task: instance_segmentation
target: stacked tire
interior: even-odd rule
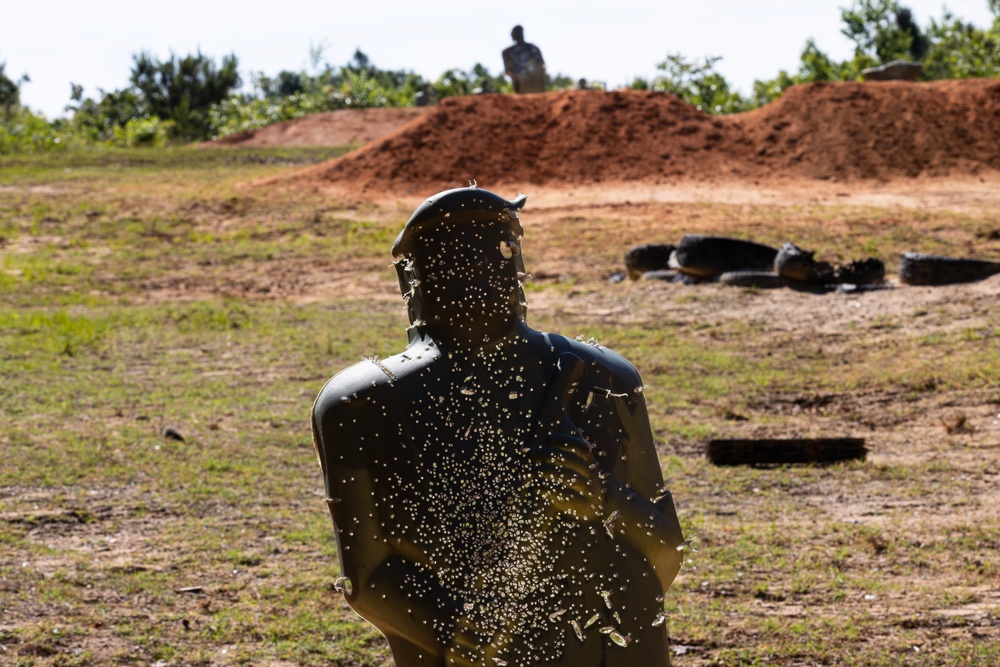
[[[899,273],[900,282],[911,285],[944,285],[978,281],[1000,273],[1000,262],[950,257],[912,252],[903,253],[900,264]]]

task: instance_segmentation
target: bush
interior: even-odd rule
[[[310,94],[296,94],[285,97],[258,99],[246,99],[234,97],[212,107],[210,111],[210,120],[214,132],[212,138],[253,130],[271,124],[300,117],[313,112],[329,110],[328,102],[324,95]]]
[[[120,131],[132,120],[145,118],[149,116],[143,101],[135,91],[128,89],[109,92],[100,91],[100,100],[90,98],[80,101],[76,108],[70,108],[73,112],[71,124],[80,136],[93,143],[116,141]]]
[[[983,77],[1000,77],[1000,0],[998,0],[993,10],[999,15],[990,29],[981,29],[963,22],[946,12],[940,23],[933,20],[927,34],[931,43],[925,63],[925,77],[933,79]]]
[[[736,91],[731,90],[728,82],[722,75],[715,71],[714,66],[721,58],[717,57],[705,57],[702,62],[686,60],[681,54],[667,55],[666,60],[656,67],[665,73],[652,81],[652,90],[674,93],[687,102],[708,113],[715,114],[728,114],[747,110],[753,106],[752,101],[743,97]]]
[[[795,84],[825,81],[855,80],[860,78],[862,69],[874,64],[873,60],[866,55],[857,56],[850,61],[836,62],[819,49],[811,38],[806,44],[800,56],[800,66],[797,73],[790,74],[782,69],[775,79],[754,81],[753,102],[758,107],[774,100],[785,90]]]
[[[125,147],[162,147],[167,144],[173,125],[172,121],[163,121],[155,116],[141,118],[134,118],[128,121],[123,128],[116,128],[116,144]]]
[[[0,111],[0,155],[19,153],[35,153],[64,149],[77,142],[72,131],[63,123],[58,121],[50,123],[43,116],[37,115],[23,107],[17,107],[7,111]]]
[[[20,84],[30,80],[27,75],[22,76],[19,80],[15,81],[9,78],[5,72],[6,63],[0,63],[0,109],[9,111],[19,105]]]
[[[274,79],[258,73],[253,78],[258,97],[233,96],[212,106],[209,115],[213,138],[255,129],[273,123],[297,118],[314,112],[353,108],[390,107],[412,107],[423,82],[419,76],[410,72],[382,70],[374,66],[363,52],[357,51],[350,62],[336,69],[328,65],[318,74],[282,72]],[[297,91],[287,95],[281,93],[287,90]]]
[[[169,60],[159,61],[146,52],[135,56],[131,77],[131,82],[149,116],[154,116],[173,122],[172,131],[177,137],[188,140],[208,138],[212,133],[209,117],[211,107],[227,99],[233,89],[239,86],[238,61],[235,55],[223,57],[221,66],[217,67],[214,60],[199,53],[179,59],[172,55]]]
[[[894,0],[855,0],[852,7],[841,9],[841,17],[844,23],[843,34],[855,43],[855,56],[867,56],[875,60],[875,64],[889,62],[896,59],[920,59],[927,50],[927,39],[912,20],[912,13],[908,8],[902,7]]]

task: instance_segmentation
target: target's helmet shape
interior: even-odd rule
[[[523,232],[517,213],[526,201],[525,195],[510,201],[490,192],[472,187],[446,191],[429,199],[416,210],[395,242],[393,252],[401,292],[407,303],[412,336],[429,335],[440,342],[445,339],[470,343],[483,343],[504,335],[515,322],[524,320],[526,306],[520,282],[525,274],[519,245]]]
[[[474,187],[468,187],[444,191],[428,199],[414,212],[397,238],[392,248],[392,255],[397,258],[406,256],[413,252],[418,238],[427,231],[448,223],[483,223],[493,220],[506,224],[517,239],[524,235],[516,213],[525,205],[527,195],[520,195],[511,202],[491,192]]]

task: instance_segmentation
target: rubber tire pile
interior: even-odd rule
[[[875,258],[867,258],[836,266],[815,259],[813,253],[788,242],[778,249],[752,241],[728,237],[688,234],[677,244],[646,244],[632,248],[625,255],[627,274],[633,281],[641,278],[678,281],[689,284],[716,281],[728,285],[766,289],[783,287],[814,292],[844,291],[849,292],[887,288],[884,262]],[[981,280],[1000,273],[1000,262],[948,257],[908,252],[902,256],[899,271],[899,282],[912,285],[944,285]]]

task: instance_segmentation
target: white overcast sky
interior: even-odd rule
[[[432,80],[449,68],[469,69],[478,61],[495,73],[502,71],[500,51],[510,43],[510,29],[517,23],[524,25],[526,40],[540,46],[550,72],[605,82],[611,88],[629,83],[635,76],[652,77],[667,54],[679,52],[690,58],[712,55],[724,57],[716,67],[738,89],[748,94],[755,78],[772,78],[780,69],[795,70],[803,44],[812,36],[822,50],[839,59],[850,57],[851,45],[841,34],[840,8],[851,4],[851,0],[623,0],[599,2],[588,0],[508,0],[501,2],[434,0],[370,0],[366,2],[299,0],[258,1],[170,0],[146,3],[116,0],[6,0],[0,14],[0,59],[12,79],[26,73],[32,80],[22,86],[22,102],[51,118],[62,114],[69,99],[71,82],[82,84],[88,97],[127,86],[133,54],[145,49],[160,59],[197,51],[217,59],[232,52],[237,55],[245,82],[252,71],[274,74],[283,69],[300,70],[308,66],[310,44],[325,44],[324,60],[334,65],[344,64],[358,47],[380,68],[412,70]],[[942,16],[945,5],[955,15],[984,28],[991,20],[987,0],[902,0],[921,24]]]

